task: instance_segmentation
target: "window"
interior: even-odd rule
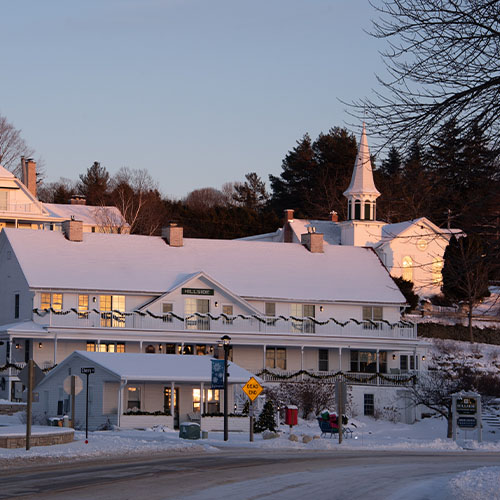
[[[329,353],[328,349],[319,349],[318,353],[319,363],[318,367],[319,371],[328,371],[329,369]]]
[[[52,296],[52,308],[56,311],[62,311],[63,303],[63,295],[59,293],[53,293]]]
[[[171,303],[162,303],[163,322],[172,322],[173,320],[172,314],[173,310],[173,304]]]
[[[432,266],[432,284],[438,286],[442,284],[442,275],[443,263],[442,259],[438,258],[434,258]]]
[[[78,298],[78,317],[81,318],[88,318],[89,296],[87,295],[79,295]]]
[[[351,220],[352,218],[351,201],[348,201],[348,211],[347,220]]]
[[[223,317],[223,324],[233,324],[234,319],[232,318],[233,314],[233,306],[231,305],[223,305],[222,308],[222,313],[228,317],[227,319]]]
[[[100,295],[101,327],[125,327],[125,315],[120,313],[125,312],[125,296],[121,295]]]
[[[16,319],[19,318],[20,312],[20,296],[19,294],[15,294],[15,303],[14,312],[14,316]]]
[[[277,368],[277,369],[286,370],[286,349],[284,348],[266,347],[266,368],[272,369]]]
[[[211,414],[216,414],[220,413],[220,394],[219,390],[206,389],[205,396],[204,401],[205,399],[206,414],[210,415]]]
[[[364,204],[364,219],[367,220],[371,220],[371,203],[368,201],[367,200]]]
[[[87,341],[86,352],[112,352],[125,353],[125,343],[100,343],[98,344],[94,342]]]
[[[165,353],[168,354],[175,354],[176,352],[176,348],[175,344],[166,344],[165,349]]]
[[[59,293],[41,293],[41,300],[40,305],[41,309],[48,309],[51,307],[56,311],[62,311],[63,303],[63,295]]]
[[[363,318],[362,318],[365,323],[363,323],[363,329],[381,329],[381,324],[379,323],[373,324],[368,321],[380,322],[383,318],[383,308],[379,306],[363,306],[362,312]]]
[[[156,350],[154,346],[150,344],[146,346],[145,351],[146,353],[153,354],[157,351]]]
[[[360,200],[356,200],[354,204],[354,219],[356,220],[360,220],[361,218],[361,202]]]
[[[265,302],[265,315],[267,316],[274,317],[276,314],[276,303],[271,303],[267,302],[266,304]]]
[[[206,355],[207,353],[207,346],[205,345],[196,345],[196,355]]]
[[[140,410],[141,406],[141,396],[140,387],[134,386],[129,386],[127,389],[127,393],[128,397],[127,402],[127,409],[132,410]]]
[[[201,409],[201,389],[197,388],[194,388],[192,392],[193,406],[193,412],[199,413]]]
[[[376,373],[377,369],[377,352],[365,351],[351,350],[351,372],[368,373]],[[379,373],[387,373],[387,353],[384,351],[379,352]]]
[[[7,189],[0,189],[0,211],[6,211],[8,210],[8,206],[9,192]]]
[[[164,412],[167,413],[171,413],[172,411],[172,401],[171,394],[172,396],[172,391],[170,387],[164,387]],[[177,403],[178,389],[177,387],[174,391],[174,409],[177,410]]]
[[[186,327],[187,329],[210,330],[210,317],[200,317],[195,314],[209,314],[210,304],[209,299],[186,298],[185,301],[185,307]]]
[[[307,304],[291,304],[291,316],[298,318],[308,318],[306,317],[315,318],[315,305]],[[292,320],[292,331],[295,332],[311,333],[315,333],[315,325],[313,321],[309,319],[303,319],[302,321]]]
[[[413,281],[413,262],[411,257],[406,255],[403,259],[402,266],[402,278],[405,280],[409,281]]]
[[[401,372],[407,372],[409,368],[409,370],[414,370],[418,369],[418,360],[416,356],[412,355],[401,355],[400,358],[400,368]]]
[[[364,415],[367,416],[373,416],[374,414],[374,395],[372,394],[364,394]]]

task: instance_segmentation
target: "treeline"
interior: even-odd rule
[[[49,202],[66,203],[75,192],[85,195],[90,205],[115,205],[120,209],[135,234],[159,234],[160,228],[170,220],[175,220],[184,226],[186,237],[233,238],[274,231],[280,226],[283,210],[292,207],[297,217],[327,219],[332,211],[338,212],[340,220],[346,219],[346,201],[342,194],[349,184],[357,152],[356,137],[344,128],[335,127],[313,140],[306,133],[283,158],[280,176],[269,175],[271,193],[267,192],[264,181],[254,173],[247,174],[244,181],[227,183],[219,189],[210,187],[194,190],[181,200],[170,200],[161,195],[156,181],[144,170],[121,169],[112,177],[97,161],[76,181],[65,180],[43,185],[40,190],[41,200]],[[377,203],[377,220],[396,222],[425,216],[441,227],[452,226],[482,235],[491,245],[498,245],[500,209],[500,173],[498,152],[490,148],[482,131],[475,127],[464,135],[459,133],[454,121],[450,121],[442,129],[435,142],[424,148],[415,142],[406,154],[391,147],[383,160],[373,158],[375,183],[382,194]]]

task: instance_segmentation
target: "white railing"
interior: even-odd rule
[[[307,370],[307,373],[298,373],[297,371],[271,370],[264,373],[257,375],[267,382],[297,382],[307,380],[318,380],[317,377],[326,382],[331,382],[344,381],[348,384],[353,385],[395,386],[404,386],[413,385],[416,381],[417,372],[411,372],[400,374],[373,373],[355,372],[343,372],[341,373],[333,371],[328,372]]]
[[[222,333],[254,333],[323,336],[416,339],[416,325],[408,322],[398,323],[391,325],[384,322],[362,322],[350,321],[342,325],[334,321],[319,324],[307,318],[301,321],[267,317],[243,317],[233,316],[226,318],[220,316],[216,319],[212,319],[206,315],[190,316],[181,319],[168,315],[162,317],[144,316],[134,313],[123,313],[90,311],[78,314],[72,311],[62,314],[49,311],[45,313],[40,311],[33,315],[35,322],[41,325],[74,328],[93,328],[118,330],[153,330],[169,332],[176,331],[212,331],[217,334]]]

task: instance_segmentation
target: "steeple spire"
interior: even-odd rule
[[[348,219],[353,220],[375,220],[375,209],[376,199],[381,195],[375,186],[373,178],[373,173],[368,143],[366,133],[365,124],[364,122],[358,151],[350,184],[344,194],[348,201]]]

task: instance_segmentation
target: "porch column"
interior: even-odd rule
[[[339,371],[342,371],[342,347],[340,347],[338,348],[339,352]]]
[[[181,345],[181,355],[185,354],[184,353],[184,342],[182,342]]]
[[[263,369],[266,369],[266,345],[263,345]]]
[[[13,340],[11,337],[8,342],[9,342],[9,350],[8,363],[12,363],[12,356]]]
[[[53,355],[54,359],[54,365],[57,364],[57,334],[54,334],[54,351]]]
[[[300,366],[302,371],[303,369],[303,358],[304,346],[302,346],[300,347],[301,353],[301,364]]]
[[[142,353],[143,351],[143,341],[141,340],[139,341],[140,347],[140,348],[139,352]]]
[[[376,380],[378,386],[380,383],[379,377],[378,374],[380,370],[379,355],[379,349],[377,349],[376,352],[376,367],[377,378]]]
[[[200,417],[205,413],[206,413],[205,405],[204,390],[204,382],[201,382],[200,387]]]
[[[175,406],[174,401],[176,400],[175,395],[175,382],[171,380],[171,391],[170,408],[172,419],[172,424],[175,428]]]

